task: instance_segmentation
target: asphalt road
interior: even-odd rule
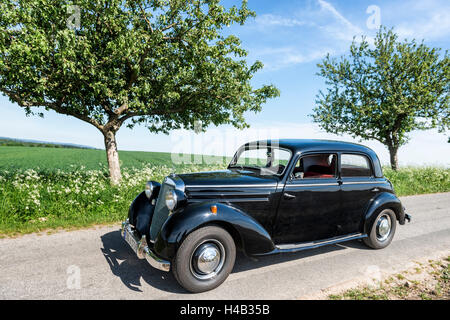
[[[359,240],[292,254],[284,254],[253,259],[238,255],[234,270],[225,283],[215,290],[200,294],[190,294],[180,287],[171,274],[156,270],[150,267],[145,260],[138,260],[126,243],[120,237],[118,226],[67,232],[60,232],[50,235],[28,235],[13,239],[0,239],[0,299],[274,299],[293,299],[313,297],[324,290],[360,279],[368,278],[408,268],[415,260],[450,253],[450,193],[405,197],[401,199],[413,219],[411,223],[399,227],[391,245],[383,250],[368,249]]]

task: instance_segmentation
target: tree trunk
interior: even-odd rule
[[[119,159],[119,155],[118,155],[116,139],[114,131],[106,131],[108,132],[103,132],[108,164],[110,175],[111,184],[116,185],[120,182],[122,177],[121,174]]]
[[[397,171],[398,167],[398,154],[397,156],[398,151],[398,147],[396,146],[388,146],[389,151],[390,155],[390,160],[391,168],[395,171]]]

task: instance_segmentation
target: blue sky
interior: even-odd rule
[[[246,118],[251,126],[250,130],[239,131],[226,126],[208,128],[207,134],[196,135],[191,132],[178,131],[168,136],[151,134],[143,126],[131,130],[124,127],[117,134],[119,150],[174,151],[176,144],[185,151],[210,152],[216,154],[231,153],[237,145],[253,138],[277,137],[304,138],[335,138],[353,141],[349,136],[337,137],[321,132],[308,116],[313,110],[316,93],[324,87],[323,80],[316,75],[318,62],[328,53],[338,56],[346,53],[353,37],[364,34],[370,39],[376,32],[373,22],[374,13],[379,12],[381,24],[394,28],[401,38],[424,40],[428,45],[446,50],[450,48],[450,1],[387,1],[285,0],[281,1],[265,0],[249,0],[249,7],[257,13],[257,17],[248,21],[245,26],[233,26],[227,31],[241,37],[243,47],[249,51],[249,61],[261,60],[266,67],[252,79],[255,86],[271,83],[280,88],[281,96],[268,102],[259,114],[249,113]],[[78,120],[57,114],[51,111],[45,113],[45,118],[27,117],[22,109],[8,101],[6,97],[0,95],[0,107],[4,110],[0,119],[0,136],[77,143],[103,148],[103,138],[95,128]],[[400,150],[400,162],[404,164],[437,164],[450,165],[450,146],[445,135],[432,131],[411,133],[411,142]],[[384,163],[388,161],[387,150],[377,142],[363,142],[376,150]],[[223,2],[227,6],[241,2],[228,0]],[[189,144],[181,138],[187,136],[190,140]],[[231,138],[234,143],[228,143]]]

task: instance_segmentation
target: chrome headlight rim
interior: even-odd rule
[[[148,181],[145,186],[144,192],[145,192],[146,197],[150,200],[154,190],[154,186],[152,182],[153,181]]]
[[[166,205],[169,210],[169,211],[173,211],[177,206],[178,201],[178,197],[176,191],[174,190],[168,190],[165,194],[164,196],[165,202]]]

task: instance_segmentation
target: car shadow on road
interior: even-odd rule
[[[175,293],[188,293],[178,285],[171,272],[164,272],[151,267],[146,260],[138,259],[136,255],[125,241],[121,237],[120,231],[112,231],[101,236],[101,240],[103,244],[102,252],[113,274],[121,279],[125,286],[131,290],[141,292],[142,280],[151,286],[164,291]]]
[[[246,256],[243,252],[239,252],[237,256],[235,265],[233,269],[233,273],[237,273],[260,268],[291,261],[300,260],[309,257],[323,254],[340,250],[345,250],[345,247],[338,245],[330,245],[312,249],[289,253],[281,253],[272,255],[258,256],[253,257]]]
[[[179,285],[171,272],[164,272],[151,267],[146,260],[140,260],[122,238],[119,231],[112,231],[101,236],[101,240],[103,244],[102,252],[113,274],[121,279],[125,286],[131,290],[141,292],[142,280],[152,287],[168,292],[182,294],[189,293]],[[358,241],[349,241],[349,242],[333,245],[292,253],[286,253],[267,256],[252,257],[248,257],[239,250],[232,273],[239,273],[285,262],[298,260],[339,250],[344,250],[348,247],[365,249],[365,246]]]

